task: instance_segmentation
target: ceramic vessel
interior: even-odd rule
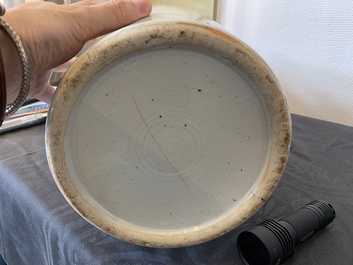
[[[216,238],[237,227],[257,211],[270,196],[281,177],[288,157],[291,135],[291,120],[285,96],[275,76],[263,59],[242,41],[224,31],[216,22],[201,17],[196,13],[176,7],[155,7],[151,16],[106,36],[82,54],[66,74],[55,94],[46,127],[46,148],[49,165],[57,185],[67,200],[78,213],[98,228],[120,239],[140,245],[155,247],[178,247],[196,244]]]

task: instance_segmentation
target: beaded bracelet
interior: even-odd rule
[[[4,31],[10,38],[11,41],[14,45],[17,51],[20,58],[21,63],[22,77],[21,82],[20,91],[17,97],[13,103],[7,106],[6,106],[4,114],[5,117],[9,116],[18,110],[22,106],[26,99],[28,95],[31,83],[31,77],[29,61],[27,55],[20,38],[10,25],[9,25],[4,21],[0,17],[0,29]],[[6,103],[6,90],[4,82],[5,78],[4,71],[6,70],[1,66],[2,70],[0,72],[1,78],[0,82],[2,83],[0,88],[2,96],[0,102],[5,98]],[[6,10],[4,5],[0,1],[0,16],[4,15]],[[0,119],[0,126],[2,122]],[[1,109],[2,113],[4,111]]]

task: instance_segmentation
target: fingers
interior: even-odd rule
[[[79,1],[69,5],[73,6],[89,6],[98,4],[98,3],[93,1],[87,0],[81,0],[83,1]]]
[[[43,91],[44,92],[37,97],[36,98],[46,103],[50,104],[56,89],[56,88],[52,86],[49,84],[47,84],[47,85]]]
[[[47,103],[51,103],[51,100],[55,92],[56,88],[50,85],[49,80],[53,72],[64,72],[74,63],[77,58],[75,57],[65,63],[58,66],[37,76],[33,85],[33,89],[31,91],[30,96],[32,97],[40,100]]]
[[[35,78],[32,84],[32,87],[29,94],[29,98],[35,98],[47,103],[51,103],[52,98],[55,92],[56,88],[49,83],[50,77],[51,77],[53,72],[64,72],[75,62],[76,58],[77,57],[75,57],[63,64],[56,67],[55,68],[40,74]]]
[[[75,57],[65,63],[58,66],[54,68],[54,72],[66,72],[69,67],[74,63],[77,58],[78,57]]]
[[[131,0],[138,9],[142,16],[147,16],[151,13],[152,9],[151,1],[149,0]],[[117,2],[117,0],[112,0],[112,2]]]
[[[88,38],[92,39],[120,28],[133,22],[149,15],[151,11],[152,7],[150,0],[110,0],[110,1],[99,4],[87,6],[86,12],[80,12],[79,17],[80,22],[81,23],[77,24],[89,34]]]
[[[43,72],[35,77],[32,82],[30,91],[29,92],[28,98],[35,98],[43,101],[47,103],[50,103],[56,89],[49,84],[49,80],[53,72],[53,68],[51,70]]]

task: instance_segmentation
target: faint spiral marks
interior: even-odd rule
[[[131,143],[131,161],[139,168],[145,171],[148,178],[159,178],[165,180],[174,180],[181,177],[184,182],[187,182],[201,174],[201,170],[207,165],[210,155],[210,138],[208,132],[196,115],[190,109],[176,108],[167,108],[158,111],[163,114],[157,115],[150,115],[146,114],[141,111],[141,118],[140,123]]]

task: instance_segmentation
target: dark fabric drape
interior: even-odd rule
[[[293,133],[292,148],[286,168],[282,178],[273,194],[258,212],[235,230],[219,238],[200,245],[176,249],[160,249],[148,248],[125,243],[102,232],[90,224],[74,211],[59,191],[50,173],[46,158],[45,149],[44,126],[38,126],[0,135],[0,254],[8,265],[108,265],[118,264],[143,265],[242,265],[237,249],[236,242],[239,233],[269,218],[280,218],[316,199],[329,203],[335,208],[337,215],[335,220],[324,229],[305,241],[295,249],[294,256],[287,260],[284,265],[308,264],[312,265],[353,264],[353,128],[346,126],[299,116],[293,115]]]

